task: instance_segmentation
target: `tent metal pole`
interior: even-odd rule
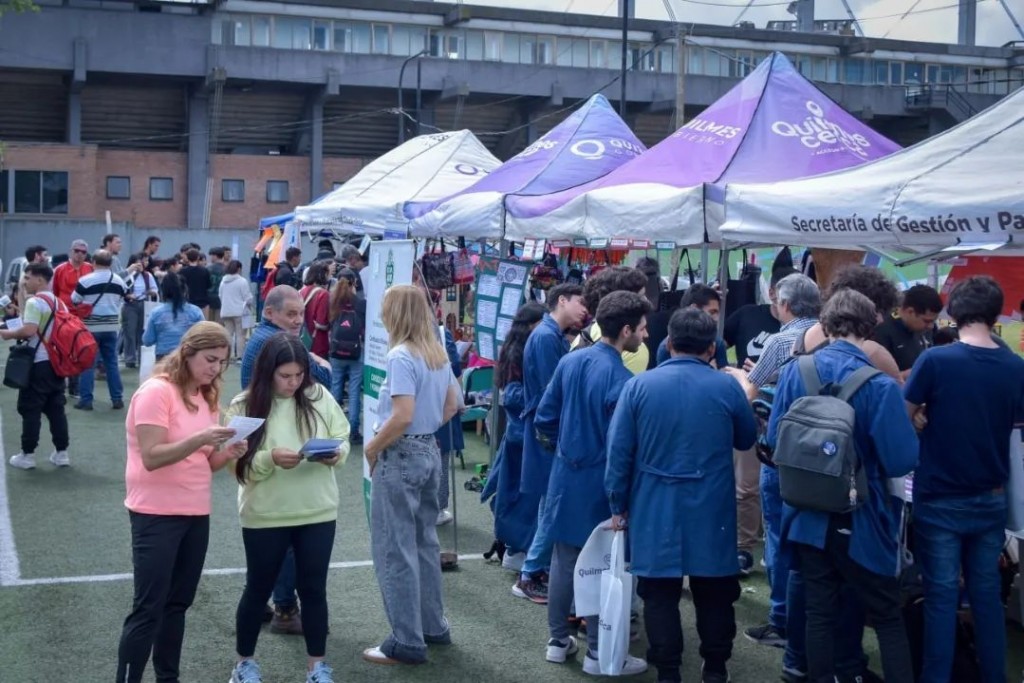
[[[702,280],[707,284],[711,283],[711,278],[709,276],[709,257],[710,247],[706,242],[701,245],[701,260],[700,258],[701,276]]]
[[[726,302],[728,294],[728,290],[729,270],[728,261],[730,250],[723,246],[719,253],[719,281],[721,301],[721,310],[718,322],[718,336],[723,338],[726,316]]]

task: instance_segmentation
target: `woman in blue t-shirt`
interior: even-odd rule
[[[155,354],[158,361],[178,347],[183,336],[196,323],[206,319],[201,309],[187,301],[187,292],[183,280],[176,274],[169,272],[163,278],[160,290],[164,303],[155,308],[146,325],[142,340],[143,346],[155,346]]]

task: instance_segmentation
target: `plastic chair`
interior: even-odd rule
[[[465,401],[468,409],[461,415],[461,421],[463,425],[468,422],[483,422],[484,443],[489,444],[490,437],[487,425],[487,420],[491,407],[491,399],[484,402],[479,401],[479,392],[493,392],[494,372],[494,367],[476,367],[465,370],[462,376],[462,383]],[[466,469],[464,458],[462,451],[456,451],[463,469]],[[478,396],[474,399],[470,398],[475,392]],[[471,404],[471,400],[477,401]]]

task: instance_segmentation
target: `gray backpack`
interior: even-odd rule
[[[795,401],[779,422],[774,462],[778,469],[782,499],[793,507],[832,513],[849,512],[863,504],[868,498],[867,478],[856,449],[854,432],[855,412],[849,401],[860,388],[880,371],[870,366],[865,366],[857,370],[841,385],[823,388],[812,355],[805,355],[796,359],[807,394]]]

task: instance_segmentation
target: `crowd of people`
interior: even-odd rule
[[[962,596],[966,596],[973,617],[978,681],[1005,681],[1006,640],[999,569],[1006,522],[1011,430],[1024,419],[1024,362],[993,333],[1003,306],[1003,292],[992,278],[974,277],[955,285],[945,306],[936,289],[918,284],[901,294],[879,269],[853,265],[839,272],[825,290],[781,260],[770,277],[769,302],[732,310],[717,336],[723,300],[716,288],[696,283],[684,292],[678,308],[669,306],[655,263],[604,268],[580,285],[560,284],[547,291],[546,307],[528,303],[521,309],[501,350],[496,375],[508,426],[484,494],[495,514],[495,535],[507,549],[504,565],[519,572],[512,594],[548,606],[547,662],[563,663],[579,649],[571,628],[587,632],[584,673],[597,673],[596,615],[573,615],[573,566],[592,530],[605,522],[626,533],[648,641],[647,659],[626,658],[623,676],[656,667],[659,681],[679,681],[683,643],[678,606],[686,576],[695,609],[704,682],[729,681],[727,666],[737,628],[733,608],[740,595],[740,579],[754,570],[754,550],[763,536],[765,568],[771,591],[767,620],[743,631],[750,641],[784,650],[778,674],[786,682],[878,681],[861,646],[866,623],[877,632],[885,681],[944,683],[951,681]],[[816,396],[839,397],[851,410],[850,445],[856,464],[843,504],[833,510],[814,507],[791,492],[799,476],[773,461],[776,445],[787,455],[802,438],[817,459],[841,450],[795,417]],[[908,584],[923,589],[923,631],[904,622]],[[935,321],[944,308],[954,325],[940,330]],[[727,361],[726,348],[735,348],[735,366]],[[808,495],[825,496],[826,485]]]
[[[574,569],[592,530],[603,524],[625,535],[648,647],[645,658],[625,655],[622,676],[656,669],[658,682],[679,681],[684,644],[679,603],[686,590],[693,599],[704,683],[725,683],[738,627],[734,607],[763,537],[763,563],[771,592],[766,620],[743,630],[748,640],[783,650],[778,673],[784,682],[874,681],[861,641],[868,624],[876,633],[886,682],[950,682],[959,610],[966,594],[973,617],[979,681],[1005,681],[1006,639],[999,569],[1006,520],[1010,433],[1024,414],[1024,362],[994,334],[1004,294],[992,278],[975,276],[955,285],[945,305],[936,290],[920,284],[901,294],[880,270],[856,265],[840,271],[825,289],[781,260],[770,277],[769,302],[731,310],[719,333],[724,300],[716,287],[695,282],[679,300],[668,296],[654,262],[637,265],[606,267],[579,284],[556,284],[543,299],[521,305],[496,362],[496,384],[507,424],[482,495],[494,512],[494,535],[506,552],[503,564],[517,573],[511,594],[547,607],[546,661],[563,665],[580,651],[577,634],[586,633],[583,673],[600,676],[598,614],[574,614]],[[35,348],[31,383],[18,393],[22,448],[9,465],[32,470],[44,414],[50,423],[55,467],[70,466],[66,394],[76,396],[79,410],[94,410],[98,372],[105,373],[112,411],[128,406],[126,483],[135,576],[135,598],[121,635],[116,681],[135,683],[151,658],[158,680],[177,680],[186,613],[194,598],[208,547],[212,473],[226,468],[236,480],[247,578],[237,607],[231,683],[263,681],[255,653],[261,625],[306,639],[308,683],[333,683],[326,657],[327,578],[340,500],[334,470],[362,440],[359,420],[365,316],[363,256],[350,244],[337,256],[328,240],[307,264],[298,249],[288,249],[260,293],[261,319],[248,326],[256,294],[227,249],[183,246],[182,255],[160,261],[156,237],[120,267],[120,237],[108,235],[99,251],[76,239],[66,263],[51,269],[45,247],[34,247],[16,300],[5,313],[21,322],[0,335]],[[372,478],[370,530],[373,563],[391,633],[362,654],[372,664],[423,663],[430,647],[453,640],[444,607],[437,525],[449,522],[446,453],[457,448],[461,368],[450,330],[441,335],[431,297],[419,278],[386,291],[380,317],[391,341],[376,423],[362,449]],[[96,364],[76,379],[56,376],[42,341],[60,305],[80,316],[98,344]],[[803,447],[815,458],[853,459],[837,507],[806,503],[836,488],[794,476],[790,457]],[[119,366],[138,367],[144,346],[155,346],[156,367],[135,393],[126,398]],[[923,629],[917,647],[904,619],[908,576],[923,590]],[[845,404],[845,421],[812,425],[821,398]],[[240,392],[221,409],[224,371],[234,361],[240,362]],[[244,441],[225,425],[236,415],[263,421]],[[943,309],[955,325],[955,333],[935,327]],[[145,301],[159,301],[145,325]]]

